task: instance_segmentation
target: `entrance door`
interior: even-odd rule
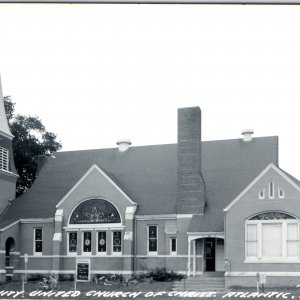
[[[206,271],[215,271],[215,238],[206,238],[205,241],[205,251],[206,267]]]

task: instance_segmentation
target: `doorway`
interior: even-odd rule
[[[6,251],[5,252],[6,259],[5,260],[5,266],[10,266],[11,262],[10,259],[10,255],[13,250],[14,252],[15,246],[15,242],[13,238],[11,237],[10,237],[6,240],[5,247]]]
[[[206,238],[205,241],[204,249],[205,251],[205,271],[215,271],[215,238]]]

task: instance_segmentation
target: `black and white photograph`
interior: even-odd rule
[[[237,298],[300,299],[300,5],[184,4],[159,4],[71,3],[0,3],[0,299],[103,299],[129,298],[134,299]]]

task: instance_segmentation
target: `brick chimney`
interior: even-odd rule
[[[186,108],[182,108],[178,109],[178,130],[177,153],[177,205],[176,209],[178,214],[203,214],[205,209],[205,185],[201,171],[201,111],[199,107],[190,107]]]

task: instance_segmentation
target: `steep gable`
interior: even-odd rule
[[[283,171],[272,163],[271,163],[229,204],[223,211],[228,211],[239,201],[244,198],[257,199],[261,200],[261,202],[266,201],[283,201],[287,198],[291,199],[299,197],[300,187],[296,181],[287,172]]]

